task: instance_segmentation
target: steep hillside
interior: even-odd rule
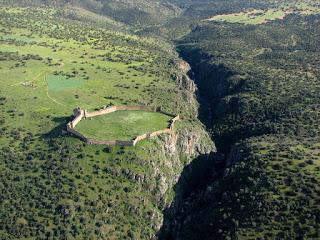
[[[262,12],[270,10],[275,16],[283,16],[282,11],[286,12],[285,9],[290,8],[295,9],[309,7],[307,15],[309,10],[315,8],[318,12],[319,6],[319,1],[303,0],[290,0],[283,2],[284,1],[267,0],[269,1],[254,0],[250,1],[246,0],[231,0],[227,1],[223,0],[196,0],[198,1],[192,0],[185,1],[177,0],[170,0],[170,3],[181,9],[180,14],[171,18],[160,25],[152,25],[142,28],[136,30],[136,32],[143,35],[148,34],[162,36],[172,40],[181,38],[190,32],[194,27],[210,18],[222,15],[232,14],[238,17],[247,12],[254,11]],[[273,13],[274,10],[277,13]]]
[[[57,0],[53,1],[41,0],[25,0],[21,1],[9,0],[4,0],[4,4],[23,6],[36,6],[49,7],[47,6],[68,10],[73,10],[73,11],[71,16],[85,14],[91,14],[92,18],[88,18],[90,22],[96,18],[102,19],[107,17],[111,22],[111,20],[123,23],[135,28],[146,27],[146,26],[163,24],[166,21],[179,15],[181,11],[179,7],[166,0],[124,0],[82,0],[78,1],[72,0]]]
[[[108,0],[103,3],[102,12],[105,15],[111,16],[115,19],[122,22],[132,25],[136,27],[140,25],[145,26],[143,25],[161,24],[168,19],[176,16],[180,13],[180,9],[174,5],[168,2],[155,0],[151,1],[145,0],[134,1],[122,0]]]

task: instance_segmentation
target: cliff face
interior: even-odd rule
[[[216,148],[208,147],[212,142],[207,140],[211,138],[207,131],[203,131],[199,129],[194,132],[182,128],[178,134],[169,140],[164,150],[167,154],[181,152],[187,156],[193,156],[193,161],[188,161],[176,182],[174,199],[170,206],[165,210],[165,216],[163,225],[158,234],[158,239],[185,239],[184,231],[185,223],[192,219],[193,215],[193,209],[191,204],[197,205],[206,199],[206,189],[224,174],[225,162],[225,157],[223,153],[217,152]],[[183,74],[176,78],[180,85],[187,89],[191,97],[189,98],[191,103],[197,99],[196,105],[197,107],[196,115],[209,130],[213,116],[213,111],[221,98],[228,94],[231,85],[228,81],[228,74],[222,66],[216,66],[205,61],[206,57],[200,52],[196,51],[191,53],[182,51],[179,53],[187,61],[180,60],[175,62],[176,66]]]
[[[178,49],[181,56],[186,62],[177,62],[177,67],[187,73],[187,77],[179,79],[182,85],[188,86],[196,95],[198,102],[198,118],[206,127],[210,133],[209,137],[215,139],[218,149],[213,152],[203,151],[185,166],[175,188],[175,197],[173,203],[165,212],[164,224],[159,234],[159,239],[208,239],[213,236],[218,239],[233,238],[238,224],[237,216],[233,216],[233,209],[228,213],[222,214],[224,207],[228,207],[230,202],[237,209],[238,195],[233,196],[232,192],[241,185],[245,188],[252,188],[246,181],[255,171],[245,169],[242,160],[251,157],[249,144],[241,143],[241,136],[219,135],[218,127],[223,118],[232,112],[240,109],[246,104],[237,98],[237,94],[241,92],[244,85],[243,77],[235,71],[230,69],[225,65],[214,61],[214,57],[198,49],[193,49],[186,46]],[[253,209],[257,207],[252,202],[243,202],[243,209]],[[242,167],[238,168],[239,162]]]
[[[238,185],[248,186],[246,176],[252,174],[243,169],[237,169],[237,165],[248,153],[246,144],[241,144],[233,145],[240,139],[234,139],[228,142],[219,142],[220,139],[218,135],[210,135],[209,137],[213,138],[217,137],[219,149],[214,151],[207,151],[204,149],[197,150],[202,154],[194,155],[196,157],[185,166],[175,186],[175,197],[173,203],[166,209],[165,214],[164,223],[158,235],[159,239],[211,239],[212,236],[218,239],[234,238],[235,227],[239,224],[237,217],[230,217],[226,214],[222,214],[222,209],[230,203],[236,207],[238,204],[238,195],[233,196],[232,193]],[[176,64],[181,69],[188,75],[184,78],[180,79],[182,85],[188,86],[196,95],[199,105],[199,118],[206,128],[211,130],[214,124],[227,113],[239,106],[235,106],[233,95],[241,89],[243,82],[240,76],[223,65],[214,63],[211,56],[198,50],[186,49],[181,48],[179,53],[188,63],[182,61]],[[200,141],[198,133],[192,142],[194,147],[205,146],[207,144],[194,144]],[[182,142],[186,143],[188,138],[184,136],[183,131],[180,133]],[[256,208],[250,202],[242,206],[246,208]],[[190,150],[195,148],[184,148],[189,144],[182,144],[182,152],[187,152],[183,149],[188,149],[191,154]],[[193,134],[188,133],[188,137],[192,138]],[[220,203],[224,201],[229,203]],[[190,80],[190,76],[194,78]],[[245,176],[242,180],[241,176]]]
[[[161,151],[159,155],[162,156],[163,161],[159,162],[149,162],[153,165],[154,173],[154,178],[158,180],[155,191],[160,208],[163,210],[170,207],[173,203],[175,194],[180,194],[174,189],[177,185],[185,166],[190,164],[200,156],[208,155],[208,154],[216,152],[216,148],[204,126],[197,118],[199,105],[197,101],[195,93],[197,89],[194,82],[188,75],[191,69],[188,63],[180,59],[174,62],[177,70],[175,75],[175,79],[186,96],[187,101],[186,104],[190,105],[192,119],[183,119],[180,125],[178,121],[178,123],[173,134],[161,136],[158,141]],[[154,222],[156,231],[159,231],[165,221],[162,214],[155,214]]]
[[[236,115],[243,109],[247,107],[247,103],[244,98],[238,97],[245,87],[245,83],[244,76],[222,63],[216,62],[213,56],[196,48],[180,47],[179,52],[184,59],[192,66],[192,70],[189,70],[189,74],[193,76],[196,87],[196,92],[199,105],[199,120],[205,125],[207,129],[212,130],[212,132],[215,143],[221,152],[226,155],[232,146],[236,141],[241,139],[245,135],[238,134],[238,136],[225,134],[220,134],[219,130],[219,124],[223,123],[224,119],[230,115]]]

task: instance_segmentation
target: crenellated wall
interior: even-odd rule
[[[135,146],[139,142],[146,139],[164,134],[169,134],[173,132],[173,128],[176,121],[180,119],[179,115],[177,116],[161,111],[161,107],[139,106],[112,106],[106,107],[97,111],[91,112],[87,112],[87,110],[83,110],[79,108],[75,109],[73,114],[75,118],[67,124],[67,131],[78,137],[82,140],[89,144],[97,145],[122,146]],[[147,133],[136,137],[130,141],[114,140],[108,141],[110,140],[101,140],[91,139],[86,137],[76,130],[75,129],[76,126],[83,118],[94,117],[111,113],[117,111],[148,111],[159,112],[175,118],[170,120],[170,123],[167,128],[150,133]]]

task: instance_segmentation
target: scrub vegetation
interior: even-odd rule
[[[161,148],[162,141],[157,138],[139,143],[139,147],[115,147],[89,146],[77,139],[67,135],[65,129],[73,109],[78,106],[93,111],[97,106],[114,105],[144,105],[161,106],[166,111],[184,115],[189,120],[179,126],[191,130],[195,128],[201,129],[201,124],[196,118],[194,103],[184,104],[190,94],[184,87],[175,80],[179,74],[171,60],[177,58],[166,44],[156,43],[156,40],[98,28],[79,21],[62,18],[58,8],[44,7],[27,7],[4,5],[0,10],[0,171],[0,189],[1,193],[0,208],[0,239],[148,239],[157,232],[161,223],[161,209],[167,200],[166,189],[159,191],[159,185],[163,179],[173,179],[175,169],[166,167],[167,159]],[[157,127],[167,126],[167,116],[154,113],[141,113],[129,112],[124,115],[120,113],[114,113],[108,121],[112,125],[110,135],[127,137]],[[141,127],[130,131],[129,125],[141,122]],[[96,126],[97,120],[88,121],[91,132]],[[92,133],[104,135],[106,131]],[[160,169],[155,173],[154,168]]]
[[[307,3],[285,4],[279,6],[277,9],[250,9],[243,12],[227,14],[213,16],[213,17],[206,20],[211,21],[218,21],[234,23],[251,24],[264,24],[271,21],[284,19],[288,15],[293,13],[303,15],[311,15],[320,13],[320,9],[312,5],[308,5]]]
[[[320,77],[319,61],[320,1],[298,0],[279,1],[275,0],[136,0],[83,0],[79,1],[61,0],[1,0],[0,6],[0,239],[155,239],[174,240],[222,239],[320,239],[320,233],[320,127]],[[172,134],[157,137],[140,142],[136,147],[112,147],[88,145],[67,134],[65,128],[73,109],[79,107],[93,111],[98,107],[110,105],[138,106],[142,105],[161,106],[163,110],[181,117]],[[107,136],[130,138],[138,133],[167,125],[167,117],[156,113],[116,112],[109,115],[84,120],[77,127],[88,134],[103,138]],[[109,128],[97,129],[100,122]]]
[[[184,58],[190,62],[194,70],[202,101],[208,103],[202,107],[201,118],[211,130],[218,149],[227,159],[223,168],[219,164],[207,172],[208,178],[202,189],[186,189],[184,202],[189,204],[182,205],[180,212],[176,214],[181,222],[180,229],[172,231],[178,239],[258,239],[320,239],[319,224],[320,210],[319,206],[320,194],[318,186],[320,181],[319,174],[320,158],[319,151],[320,131],[320,100],[319,82],[320,76],[318,47],[319,43],[319,15],[305,16],[293,13],[281,21],[275,21],[261,25],[248,25],[229,23],[215,23],[211,22],[204,24],[179,42],[179,50]]]

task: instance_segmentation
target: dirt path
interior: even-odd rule
[[[58,101],[50,96],[49,91],[49,87],[48,83],[46,79],[46,77],[45,75],[43,79],[46,86],[46,94],[48,98],[57,104],[58,104],[62,106],[67,106],[63,104]]]
[[[47,70],[45,70],[41,72],[32,79],[31,81],[35,81],[43,74],[47,72]],[[21,81],[21,82],[14,84],[10,85],[13,86],[15,86],[20,85],[25,82],[27,81]]]
[[[46,91],[47,97],[57,104],[61,105],[62,106],[67,106],[63,104],[51,97],[49,93],[49,87],[48,83],[46,79],[46,76],[44,76],[44,81],[46,85]],[[64,62],[60,62],[62,63],[57,67],[60,68],[64,67],[65,63],[64,65]]]

